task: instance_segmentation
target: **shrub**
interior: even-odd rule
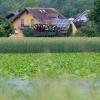
[[[99,27],[100,25],[100,0],[94,0],[94,6],[89,15],[90,20],[94,21],[97,25],[98,24]]]
[[[100,36],[99,27],[93,22],[88,22],[86,26],[81,27],[76,34],[76,36],[90,37],[96,37]]]
[[[27,37],[32,37],[33,35],[34,29],[30,27],[26,26],[24,28],[24,35]]]
[[[0,17],[0,37],[8,37],[9,35],[14,33],[14,29],[10,20],[6,19],[2,17]]]

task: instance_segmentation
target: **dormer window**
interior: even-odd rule
[[[20,27],[24,27],[24,19],[21,19],[20,23]]]
[[[34,19],[31,19],[31,26],[34,26]]]

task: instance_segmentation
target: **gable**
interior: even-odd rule
[[[16,15],[14,16],[13,21],[13,22],[18,19],[25,14],[29,14],[29,12],[25,9],[21,11]]]
[[[22,13],[18,16],[17,16],[13,22],[13,25],[15,29],[16,29],[20,28],[21,20],[24,20],[24,25],[29,26],[31,25],[31,19],[32,21],[33,19],[35,24],[39,24],[40,23],[38,19],[34,16],[32,16],[32,14],[26,11],[25,11]]]

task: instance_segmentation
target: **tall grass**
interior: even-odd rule
[[[3,53],[8,53],[12,52],[19,53],[25,53],[30,52],[28,53],[32,52],[30,53],[35,52],[84,52],[82,51],[87,52],[100,52],[100,38],[0,38],[0,52]]]
[[[32,80],[34,81],[30,81],[32,82],[26,83],[24,80],[21,84],[21,81],[19,81],[19,84],[17,80],[17,85],[11,84],[7,84],[7,82],[2,83],[0,80],[0,100],[100,100],[100,94],[99,96],[100,91],[98,85],[99,83],[88,81],[74,81],[76,80],[71,81],[65,80],[64,81],[60,80],[52,80],[50,79],[46,80],[38,78],[34,79]]]

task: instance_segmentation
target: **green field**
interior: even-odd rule
[[[92,78],[90,79],[100,78],[100,53],[30,53],[32,54],[28,53],[30,54],[0,54],[0,76],[11,78],[25,78],[42,77],[49,77],[53,78],[57,77],[68,78]]]

